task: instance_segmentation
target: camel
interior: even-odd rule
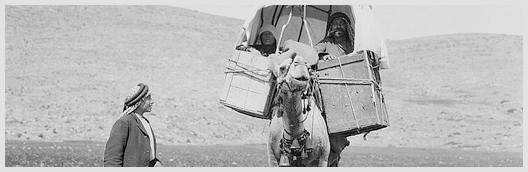
[[[268,150],[269,162],[271,166],[282,166],[311,167],[313,166],[326,167],[328,163],[328,158],[330,150],[329,138],[326,124],[319,109],[315,104],[315,100],[311,94],[314,90],[312,86],[307,63],[303,57],[293,54],[291,57],[283,61],[276,70],[277,82],[277,92],[275,97],[270,129],[268,144]]]

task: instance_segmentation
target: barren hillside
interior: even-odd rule
[[[391,142],[395,146],[412,145],[416,147],[429,146],[449,148],[463,148],[483,150],[513,150],[522,151],[522,116],[523,112],[522,103],[522,37],[509,35],[477,34],[454,34],[389,42],[388,47],[391,60],[391,69],[382,72],[385,89],[392,126],[388,130],[377,132],[383,143]]]
[[[6,140],[41,140],[50,141],[77,140],[106,141],[113,122],[119,117],[123,101],[131,86],[143,81],[151,86],[155,105],[149,118],[161,144],[242,144],[265,143],[267,121],[249,117],[224,107],[219,103],[218,96],[224,75],[224,68],[238,35],[243,21],[168,6],[6,6],[6,91]],[[392,68],[382,72],[391,125],[387,128],[369,134],[366,142],[359,136],[349,138],[355,146],[427,147],[500,151],[522,151],[522,36],[482,34],[457,34],[387,42]]]

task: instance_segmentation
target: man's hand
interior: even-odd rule
[[[254,48],[250,47],[248,48],[249,52],[250,52],[256,55],[262,56],[261,52]]]
[[[332,55],[325,55],[325,57],[324,55],[322,59],[325,61],[329,61],[335,59],[336,59],[336,57]]]
[[[239,45],[234,49],[241,51],[248,51],[248,47],[243,45]]]

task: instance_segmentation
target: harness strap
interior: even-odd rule
[[[290,148],[294,140],[297,139],[299,142],[300,149],[301,151],[305,149],[305,144],[307,140],[307,137],[309,137],[312,135],[306,130],[304,130],[300,136],[298,138],[288,139],[284,137],[284,132],[281,140],[281,144],[280,146],[282,151],[288,154],[290,154],[292,153]]]

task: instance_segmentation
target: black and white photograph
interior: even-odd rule
[[[523,83],[524,63],[528,2],[520,0],[446,1],[434,0],[425,2],[408,0],[386,1],[243,1],[184,0],[180,1],[64,1],[8,0],[3,2],[4,48],[1,101],[0,106],[0,162],[2,170],[17,167],[343,167],[334,169],[361,167],[515,167],[507,170],[521,170],[524,166]]]

